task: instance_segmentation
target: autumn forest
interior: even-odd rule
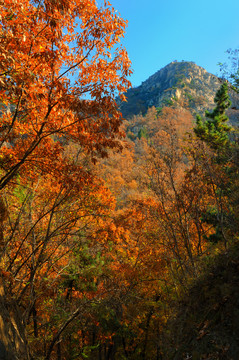
[[[238,134],[237,126],[231,126],[227,111],[231,107],[230,92],[239,92],[238,70],[222,81],[215,94],[214,107],[199,114],[193,112],[187,99],[165,103],[163,107],[150,107],[142,113],[123,119],[119,104],[127,100],[127,91],[130,87],[131,63],[126,50],[120,44],[127,22],[120,18],[109,3],[97,7],[95,0],[0,0],[0,300],[0,358],[7,360],[73,360],[78,359],[101,360],[239,359],[239,311],[238,276],[239,258],[238,227],[239,223]]]

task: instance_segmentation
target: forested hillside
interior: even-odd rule
[[[0,358],[7,360],[71,360],[78,359],[103,360],[238,359],[238,257],[239,202],[237,106],[238,73],[233,74],[231,84],[210,75],[192,63],[172,63],[141,85],[138,97],[134,89],[129,90],[130,61],[126,51],[118,42],[124,33],[126,22],[120,18],[109,3],[99,6],[92,0],[57,1],[47,0],[21,2],[8,0],[1,4],[0,33],[0,242]],[[155,104],[156,92],[166,84],[171,86],[165,97]],[[194,85],[199,83],[202,102],[198,103],[198,93],[193,97]],[[145,87],[149,88],[143,109],[139,104]],[[128,95],[128,103],[120,108],[117,103]],[[203,74],[201,81],[194,72]],[[171,98],[175,89],[177,97]]]

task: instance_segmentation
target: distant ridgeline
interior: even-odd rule
[[[139,86],[128,90],[126,94],[127,102],[121,103],[120,106],[123,116],[128,119],[140,113],[145,114],[148,108],[153,106],[160,109],[165,106],[184,107],[189,107],[192,113],[203,113],[207,109],[209,110],[214,108],[214,97],[222,82],[220,78],[208,72],[204,69],[193,62],[188,62],[184,61],[180,62],[174,61],[163,68],[150,77]],[[235,125],[239,123],[239,94],[230,89],[230,95],[232,103],[231,109],[227,112],[231,123]]]

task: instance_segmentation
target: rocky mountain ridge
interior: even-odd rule
[[[151,76],[139,86],[128,90],[126,94],[127,102],[120,104],[120,108],[124,117],[129,118],[140,113],[145,114],[148,108],[154,106],[158,108],[166,106],[183,107],[187,107],[194,113],[203,113],[206,109],[210,110],[215,107],[214,100],[216,92],[219,88],[223,80],[208,72],[203,68],[197,65],[193,62],[184,61],[180,62],[174,61],[169,64]],[[232,105],[229,111],[229,115],[232,123],[239,123],[239,95],[230,89],[230,96],[232,101]]]

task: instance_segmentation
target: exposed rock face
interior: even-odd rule
[[[207,72],[206,70],[192,62],[175,62],[177,61],[171,63],[151,76],[138,87],[128,90],[126,94],[128,101],[125,103],[121,104],[121,110],[124,117],[129,118],[140,113],[144,114],[150,106],[161,107],[171,105],[178,107],[189,107],[193,113],[204,113],[205,109],[209,110],[215,107],[214,100],[216,92],[220,87],[222,82],[219,78],[214,75]],[[239,95],[232,92],[230,94],[232,101],[233,115],[237,123],[239,116],[237,112],[239,109]]]

